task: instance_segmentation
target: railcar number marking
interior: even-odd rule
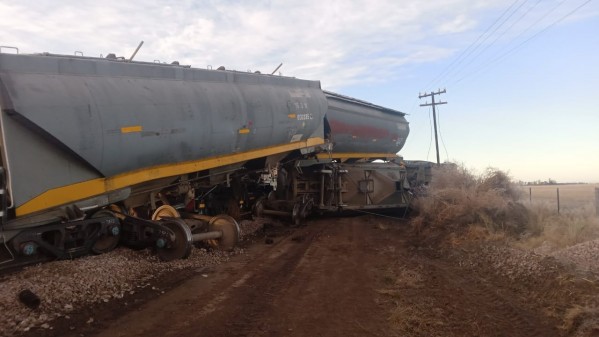
[[[295,101],[296,102],[292,102],[293,107],[298,110],[307,110],[308,108],[308,104],[307,102]]]
[[[310,120],[314,119],[313,114],[311,113],[307,113],[305,114],[297,114],[297,120],[300,121],[306,120]]]

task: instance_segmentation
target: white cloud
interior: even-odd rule
[[[461,13],[456,16],[452,21],[446,22],[439,26],[438,32],[442,34],[447,33],[459,33],[474,27],[476,23],[473,19],[466,16],[465,14]]]
[[[338,88],[360,81],[379,81],[392,75],[398,67],[420,62],[428,62],[449,56],[456,48],[435,46],[431,40],[438,32],[451,33],[461,32],[477,27],[477,16],[490,8],[507,6],[508,0],[485,1],[463,0],[409,1],[386,0],[274,1],[237,2],[233,1],[150,1],[146,0],[114,1],[67,0],[59,2],[44,0],[30,1],[5,1],[0,4],[0,45],[18,45],[24,52],[48,52],[71,54],[77,49],[94,56],[111,52],[128,57],[141,39],[146,42],[135,59],[148,61],[159,60],[165,62],[175,60],[198,67],[225,65],[227,69],[272,71],[281,61],[283,75],[321,80],[326,88]]]

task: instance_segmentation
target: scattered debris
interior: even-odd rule
[[[41,302],[39,297],[30,290],[29,289],[25,289],[20,292],[18,296],[20,301],[28,307],[28,308],[33,309],[37,309],[40,305]]]

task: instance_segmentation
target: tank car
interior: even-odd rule
[[[257,201],[253,211],[257,215],[273,215],[289,217],[295,225],[301,224],[306,217],[313,213],[378,210],[387,209],[406,209],[412,198],[405,165],[397,154],[404,145],[409,133],[409,126],[404,113],[350,97],[330,92],[325,92],[328,104],[327,112],[324,120],[325,138],[329,146],[326,151],[292,161],[287,161],[279,167],[276,182],[276,190],[268,196]]]
[[[237,243],[239,232],[237,220],[245,215],[289,217],[294,224],[301,224],[308,215],[316,213],[407,207],[410,197],[405,166],[396,154],[405,143],[410,129],[403,113],[353,98],[322,90],[318,81],[217,69],[197,69],[182,65],[130,61],[111,54],[105,58],[57,55],[47,53],[26,55],[0,53],[0,269],[50,259],[70,258],[90,253],[100,254],[110,251],[119,243],[134,247],[154,247],[162,261],[188,257],[193,243],[203,242],[217,248],[230,249]]]
[[[31,262],[49,258],[68,258],[90,252],[103,253],[113,249],[119,241],[132,246],[156,246],[159,257],[165,260],[186,257],[193,242],[204,241],[227,248],[235,243],[238,233],[236,220],[224,214],[208,215],[203,211],[211,193],[216,189],[230,190],[241,180],[236,173],[275,164],[281,156],[302,149],[311,149],[324,143],[323,120],[327,107],[327,100],[318,81],[232,71],[195,69],[188,66],[143,62],[131,62],[113,55],[103,58],[56,55],[47,53],[28,55],[0,53],[0,134],[2,218],[0,229],[5,266]],[[238,200],[218,201],[220,211],[239,207]]]

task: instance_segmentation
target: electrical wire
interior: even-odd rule
[[[406,217],[408,207],[405,207],[404,213],[402,217],[401,218],[387,215],[375,213],[357,209],[353,209],[350,211],[353,211],[367,214],[372,215],[394,219],[400,220],[405,219],[405,215]]]
[[[528,32],[540,22],[562,5],[567,0],[563,0],[554,6],[548,11],[538,19],[530,25],[514,38],[511,41],[515,41]],[[457,80],[452,83],[459,83],[464,79],[479,72],[488,66],[493,64],[497,59],[497,57],[489,62],[481,66],[475,70],[470,73],[463,76]],[[506,50],[509,47],[507,47],[500,50],[499,53]]]
[[[442,144],[446,154],[446,161],[449,161],[449,157],[448,153],[444,140],[442,133],[441,126],[441,120],[440,116],[441,116],[439,107],[436,111],[437,112],[438,130],[440,138],[441,138]]]
[[[549,15],[552,13],[563,4],[567,1],[563,0],[553,7],[542,16],[533,23],[530,25],[512,40],[516,40],[522,36],[535,26]]]
[[[544,33],[551,28],[567,18],[585,6],[593,0],[587,0],[581,4],[565,15],[554,21],[550,24],[509,50],[492,60],[488,63],[480,67],[476,70],[462,77],[453,83],[458,83],[469,77],[470,77],[502,60],[509,55],[519,49],[527,43],[536,38],[540,35]],[[560,2],[554,9],[560,6]]]
[[[429,146],[428,148],[426,160],[428,161],[432,144],[433,134],[433,129],[431,113],[432,115],[432,110],[430,107],[428,112],[429,119],[430,133],[430,137]]]
[[[470,55],[479,49],[487,40],[489,38],[495,34],[499,28],[501,28],[520,8],[529,0],[524,0],[520,5],[510,12],[508,16],[487,35],[469,54]],[[458,63],[454,69],[453,77],[457,76],[466,67],[477,59],[477,58],[482,52],[478,52],[478,53],[471,57],[469,61],[465,64],[461,66],[460,65],[466,58],[463,59],[462,62]],[[486,46],[487,48],[492,44],[487,44]]]
[[[521,0],[515,0],[482,34],[479,35],[477,39],[473,42],[464,50],[438,75],[425,85],[425,89],[427,90],[433,86],[431,85],[440,82],[446,75],[449,70],[450,72],[456,62],[460,62],[470,54],[472,49],[480,40],[484,36],[506,15],[511,8],[517,4]]]
[[[518,23],[525,17],[535,8],[542,2],[542,0],[538,0],[534,5],[530,7],[521,15],[515,20],[511,24],[507,29],[503,30],[501,34],[497,35],[494,39],[481,50],[473,56],[471,60],[464,65],[460,70],[467,69],[469,65],[473,64],[475,60],[483,54],[490,48],[497,43],[498,40],[500,39]],[[460,75],[460,71],[456,71],[455,76]],[[517,10],[521,8],[526,2],[523,2],[521,6],[519,6]]]

